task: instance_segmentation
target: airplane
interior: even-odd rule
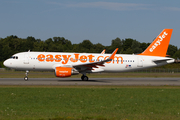
[[[82,74],[81,79],[85,81],[89,79],[86,75],[86,73],[109,72],[122,72],[133,71],[147,68],[159,66],[174,62],[175,60],[172,58],[166,56],[166,54],[169,44],[171,36],[173,29],[164,29],[156,38],[147,48],[145,51],[139,54],[116,54],[118,50],[118,48],[116,48],[112,54],[105,54],[105,50],[100,53],[101,54],[95,53],[77,53],[55,52],[32,52],[30,51],[26,52],[22,52],[15,54],[10,58],[6,60],[3,62],[4,66],[15,69],[20,70],[24,70],[26,71],[24,79],[26,82],[28,79],[28,74],[29,70],[50,71],[54,71],[56,77],[70,77],[71,75],[75,75],[80,73]]]

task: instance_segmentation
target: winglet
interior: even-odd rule
[[[118,50],[118,48],[116,48],[112,54],[108,59],[112,60],[113,58],[114,60],[114,57]]]
[[[166,55],[170,40],[173,29],[164,29],[159,35],[148,47],[143,53],[139,54],[140,55],[155,56],[165,57]]]
[[[104,49],[101,53],[101,54],[105,54],[105,50],[107,49]]]

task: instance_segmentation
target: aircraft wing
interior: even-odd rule
[[[79,71],[79,72],[87,70],[93,70],[93,68],[98,68],[98,66],[103,66],[103,68],[105,63],[110,61],[114,59],[114,57],[118,50],[118,48],[116,48],[109,58],[108,58],[105,60],[94,62],[90,62],[86,63],[76,64],[71,67],[73,67]]]

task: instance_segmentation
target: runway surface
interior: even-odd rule
[[[25,82],[23,78],[0,78],[0,85],[63,85],[61,86],[70,85],[86,85],[84,86],[93,85],[93,86],[100,85],[98,86],[104,85],[108,85],[106,86],[113,85],[118,85],[122,86],[131,85],[129,86],[135,85],[140,86],[138,85],[153,86],[161,86],[165,85],[178,86],[180,85],[180,78],[90,78],[90,80],[88,81],[83,81],[79,79],[81,78],[29,78],[29,80]]]

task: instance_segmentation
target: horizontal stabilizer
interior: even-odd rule
[[[170,60],[174,60],[171,58],[167,59],[163,59],[159,60],[151,60],[154,62],[161,62]]]

